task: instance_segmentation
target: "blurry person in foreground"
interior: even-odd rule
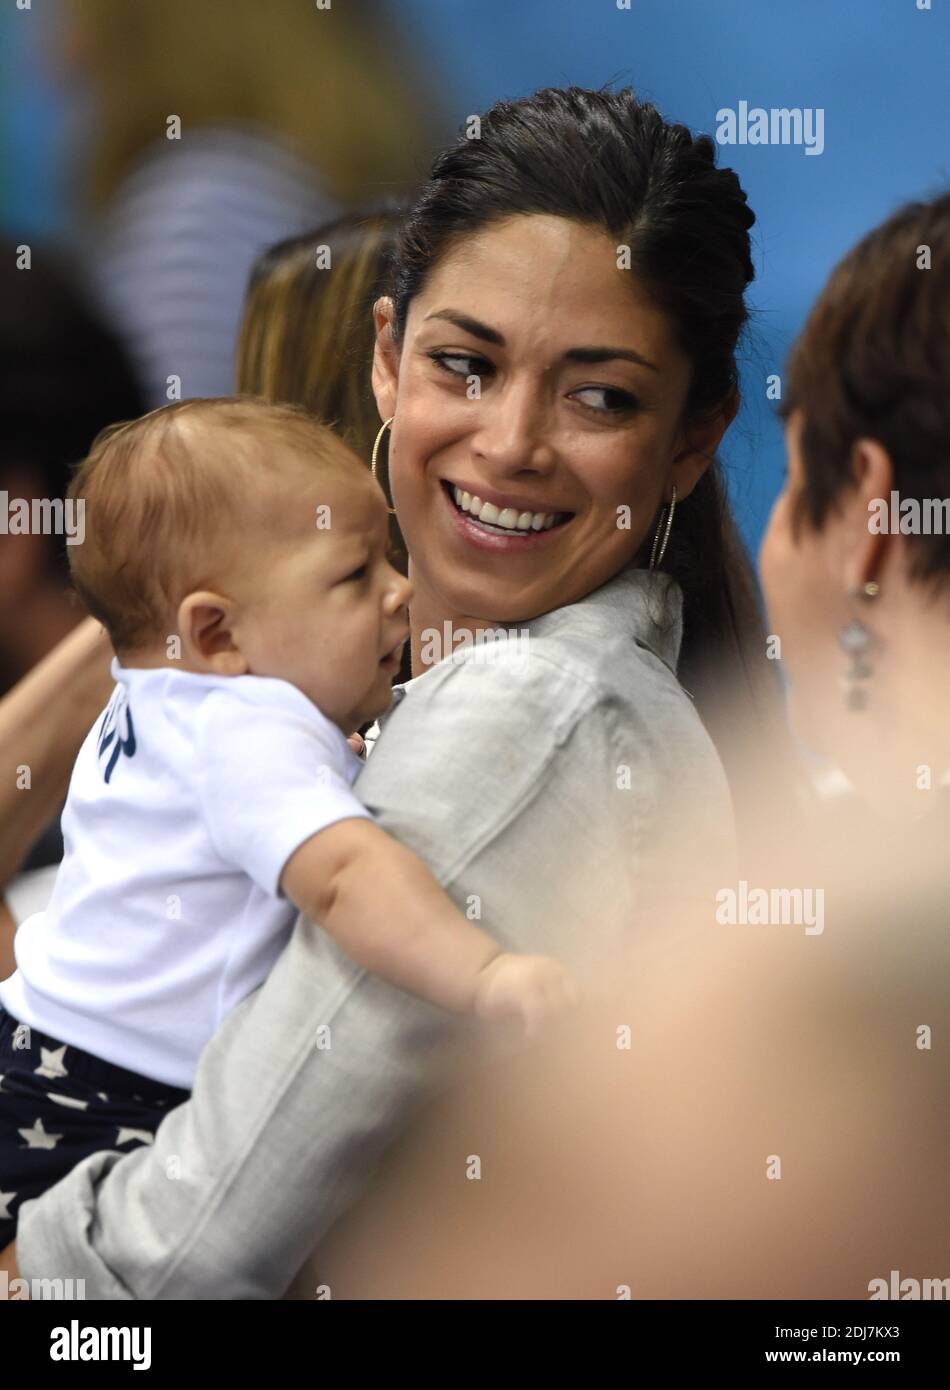
[[[872,808],[859,839],[850,820],[822,819],[820,832],[780,840],[745,884],[722,885],[707,917],[667,921],[663,932],[638,941],[586,1014],[559,1027],[518,1059],[504,1061],[428,1111],[366,1200],[330,1235],[293,1287],[302,1298],[564,1298],[945,1299],[950,1296],[950,1212],[946,1200],[950,1075],[947,930],[947,775],[950,768],[950,537],[943,531],[879,527],[883,500],[910,516],[941,514],[932,504],[950,496],[950,195],[905,207],[865,238],[833,272],[792,355],[787,401],[789,480],[775,507],[761,555],[772,631],[781,637],[800,737],[841,766]],[[761,769],[762,816],[772,818],[768,769]]]

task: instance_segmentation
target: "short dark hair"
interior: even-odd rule
[[[801,411],[804,484],[794,522],[819,529],[853,481],[849,463],[853,444],[864,436],[884,446],[894,467],[894,487],[902,498],[921,500],[950,497],[950,191],[932,200],[909,202],[861,240],[836,267],[811,312],[790,357],[781,418]],[[922,534],[907,537],[911,579],[942,582],[950,575],[950,535]]]

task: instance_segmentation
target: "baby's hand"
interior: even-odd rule
[[[535,1036],[543,1020],[576,1004],[578,999],[577,985],[561,964],[552,958],[504,952],[497,956],[481,971],[476,988],[474,1007],[477,1017],[492,1021],[514,1017],[522,1019],[527,1038]]]

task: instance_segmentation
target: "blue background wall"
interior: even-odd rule
[[[788,346],[833,264],[856,239],[906,198],[929,194],[950,183],[950,0],[932,0],[932,10],[918,10],[916,0],[632,0],[630,11],[618,9],[616,0],[393,0],[391,10],[445,93],[446,108],[459,121],[501,96],[517,96],[547,84],[599,85],[613,78],[629,84],[668,115],[698,130],[715,131],[717,110],[745,102],[762,107],[822,107],[825,112],[825,150],[820,156],[807,156],[801,146],[725,146],[719,160],[737,169],[759,221],[753,230],[757,276],[750,293],[754,324],[743,354],[744,408],[724,450],[736,507],[747,541],[756,548],[783,471],[781,433],[765,395],[767,375],[781,369]],[[55,91],[27,37],[36,28],[7,1],[0,12],[0,188],[3,222],[20,233],[69,232],[61,184],[63,138]],[[34,0],[34,9],[51,10],[47,0]]]

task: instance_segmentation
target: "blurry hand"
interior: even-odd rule
[[[545,1019],[576,1005],[579,997],[577,986],[565,968],[553,958],[503,952],[489,963],[481,973],[475,996],[475,1014],[486,1021],[521,1018],[527,1039],[534,1037]]]

